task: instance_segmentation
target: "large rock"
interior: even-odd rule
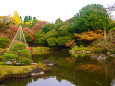
[[[96,55],[91,55],[90,57],[93,59],[97,59],[98,56]]]
[[[39,63],[31,63],[31,65],[37,65]]]
[[[12,64],[12,62],[11,61],[7,61],[6,64]]]
[[[45,60],[40,62],[42,62],[42,63],[47,65],[48,66],[52,66],[56,63],[54,61],[50,60]]]
[[[35,73],[31,73],[31,76],[39,76],[44,75],[44,71],[40,71],[42,72]]]
[[[31,74],[31,76],[40,76],[44,74],[44,72],[41,68],[37,67],[39,68],[34,69],[30,72]]]
[[[44,70],[42,69],[38,67],[38,68],[32,70],[31,73],[38,73]]]
[[[111,85],[111,86],[115,86],[115,80],[112,80]]]
[[[98,56],[97,59],[101,61],[107,60],[106,59],[106,55],[102,54]]]
[[[92,52],[90,51],[85,51],[85,53],[89,54],[90,53]]]
[[[115,57],[115,54],[111,54],[108,56]]]

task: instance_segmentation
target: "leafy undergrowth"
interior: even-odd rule
[[[17,74],[26,73],[32,70],[33,69],[40,67],[41,68],[44,70],[46,69],[45,65],[41,63],[40,63],[36,65],[20,66],[6,65],[5,66],[3,62],[0,62],[0,78],[4,76],[4,75],[11,74]]]
[[[45,50],[43,51],[48,50],[51,48],[45,47],[35,47],[31,49],[34,50],[43,50],[41,51]]]
[[[5,53],[6,52],[8,48],[2,49],[4,48],[0,48],[0,53]]]
[[[32,54],[40,54],[38,55],[45,54],[49,54],[49,50],[52,48],[44,47],[36,47],[32,48]]]

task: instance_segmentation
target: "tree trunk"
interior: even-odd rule
[[[104,41],[106,38],[106,28],[104,28]]]

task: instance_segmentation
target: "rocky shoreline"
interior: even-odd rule
[[[46,64],[46,69],[42,69],[43,68],[37,67],[37,68],[31,70],[32,70],[26,73],[8,74],[3,76],[4,76],[0,78],[0,82],[3,82],[5,80],[10,78],[16,78],[16,79],[25,78],[25,77],[29,77],[30,75],[31,77],[36,77],[36,76],[38,77],[44,75],[46,72],[49,72],[52,71],[52,66],[54,66],[54,62],[53,61],[45,60],[45,61],[43,61],[44,64]],[[46,63],[44,63],[44,62],[46,62]],[[49,65],[49,64],[51,64]],[[48,62],[48,63],[47,62]],[[36,64],[35,64],[36,65]],[[51,66],[50,66],[51,65]]]

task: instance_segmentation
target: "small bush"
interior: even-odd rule
[[[17,62],[21,63],[23,65],[24,64],[28,65],[26,64],[31,64],[32,60],[32,58],[30,53],[27,49],[26,51],[26,45],[22,43],[18,43],[14,45],[10,48],[10,51],[6,52],[8,53],[3,56],[3,57],[5,61],[13,61],[11,62],[15,64]]]
[[[80,45],[80,48],[83,48],[84,46],[85,45]]]
[[[24,49],[22,50],[17,50],[15,53],[21,57],[26,57],[31,59],[31,55],[28,50]]]
[[[28,65],[32,63],[31,59],[27,58],[20,57],[19,61],[21,64]]]
[[[22,50],[26,48],[26,44],[20,43],[18,43],[14,45],[9,49],[12,51]]]
[[[104,51],[104,49],[102,49],[96,48],[94,51],[94,52],[99,53],[103,53]]]
[[[31,35],[24,31],[24,35],[26,40],[28,44],[32,45],[32,39]]]
[[[79,50],[78,46],[74,46],[73,50],[78,51]]]
[[[1,38],[0,36],[0,48],[6,48],[10,42],[7,38]]]
[[[18,60],[18,55],[14,54],[6,54],[2,56],[4,61],[14,61]]]

